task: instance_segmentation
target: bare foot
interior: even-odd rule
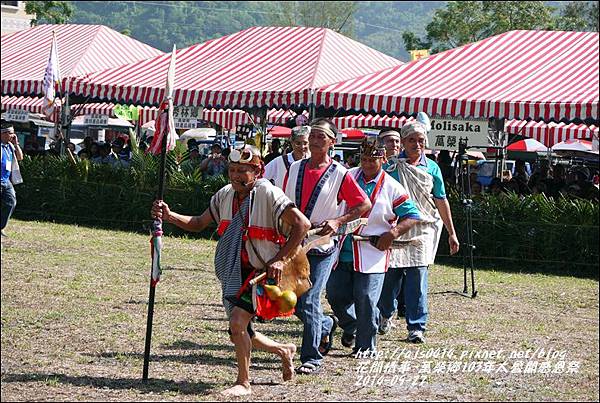
[[[249,385],[247,386],[243,384],[237,384],[227,389],[222,391],[221,394],[227,396],[232,397],[236,397],[247,396],[251,394],[251,389]]]
[[[288,381],[292,379],[294,375],[294,370],[293,361],[296,351],[296,346],[293,344],[286,344],[284,348],[283,352],[281,356],[282,360],[282,366],[283,380]]]

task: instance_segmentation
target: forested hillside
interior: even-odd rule
[[[109,1],[68,1],[74,10],[70,23],[103,24],[166,52],[175,44],[180,48],[239,31],[252,26],[279,26],[284,25],[327,26],[385,53],[405,61],[409,59],[402,36],[403,32],[410,31],[420,38],[426,37],[426,29],[437,9],[446,9],[447,1],[315,1],[309,2],[247,1]],[[546,24],[541,16],[546,10],[534,11],[534,7],[539,7],[541,2],[521,2],[527,4],[523,10],[516,8],[512,11],[521,14],[533,13],[541,18],[541,22],[534,22],[531,16],[521,24],[515,24],[513,29],[546,29]],[[560,20],[559,14],[570,2],[550,1],[543,4],[554,8],[552,14]],[[561,27],[559,23],[554,29],[585,30],[581,22],[572,21],[571,26]],[[436,30],[458,25],[445,20],[438,23]],[[587,13],[582,9],[573,8],[572,17]],[[485,26],[492,26],[499,18],[493,17]],[[474,24],[481,16],[470,15]],[[434,47],[419,43],[415,48]],[[442,43],[453,33],[444,33]],[[501,17],[510,12],[500,10]],[[460,25],[462,16],[457,16]],[[531,28],[527,23],[531,19]],[[597,4],[595,12],[597,18]]]
[[[164,51],[170,51],[174,42],[179,47],[184,47],[235,32],[252,26],[263,25],[275,25],[278,17],[285,2],[231,1],[197,1],[193,2],[181,1],[164,2],[142,1],[129,1],[123,2],[75,1],[70,3],[76,9],[70,23],[102,24],[129,35],[139,40]],[[416,2],[366,1],[356,3],[356,11],[353,17],[353,38],[385,53],[403,60],[408,60],[408,54],[405,50],[401,35],[404,30],[409,30],[422,35],[436,8],[443,7],[446,2]]]

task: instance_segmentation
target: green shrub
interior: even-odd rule
[[[149,232],[150,219],[149,210],[157,192],[159,159],[134,150],[130,168],[126,169],[82,161],[74,163],[63,157],[30,158],[26,157],[21,165],[24,183],[17,187],[18,205],[14,216],[23,219],[41,219],[118,229]],[[497,197],[486,195],[475,198],[471,208],[474,233],[474,255],[478,265],[491,261],[506,261],[526,265],[535,262],[558,267],[593,267],[597,270],[599,258],[599,213],[598,204],[587,200],[562,198],[554,200],[543,195],[521,196],[510,194]],[[211,196],[228,182],[222,175],[203,180],[198,170],[189,175],[180,172],[177,167],[185,158],[184,150],[177,148],[168,154],[165,200],[175,211],[189,215],[199,215],[207,208]],[[449,193],[454,222],[465,254],[466,210],[457,194]],[[443,235],[437,256],[448,255],[447,235]],[[171,225],[165,225],[166,234],[183,234],[184,232]],[[199,236],[209,236],[215,228],[211,228]]]

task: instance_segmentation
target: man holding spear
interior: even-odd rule
[[[229,177],[231,183],[218,191],[211,199],[209,207],[199,216],[186,216],[173,212],[163,200],[154,201],[152,216],[189,231],[201,231],[213,222],[218,224],[219,241],[215,253],[215,270],[222,287],[223,304],[229,319],[229,330],[235,349],[238,367],[238,375],[234,386],[221,393],[233,397],[249,395],[251,391],[249,374],[250,352],[254,348],[277,354],[282,360],[284,381],[293,378],[293,360],[296,350],[295,344],[281,344],[253,330],[251,320],[255,314],[252,302],[251,292],[242,287],[254,274],[256,269],[265,268],[269,277],[280,283],[283,267],[282,260],[299,246],[310,226],[309,221],[280,189],[261,177],[264,167],[258,149],[247,145],[241,150],[233,149],[229,156]]]

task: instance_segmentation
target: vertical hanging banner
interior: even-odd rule
[[[445,150],[454,151],[458,150],[459,138],[467,138],[469,147],[476,146],[481,146],[482,149],[489,145],[489,123],[487,119],[476,119],[466,120],[454,118],[449,118],[431,117],[431,129],[428,135],[428,148],[435,150]]]

